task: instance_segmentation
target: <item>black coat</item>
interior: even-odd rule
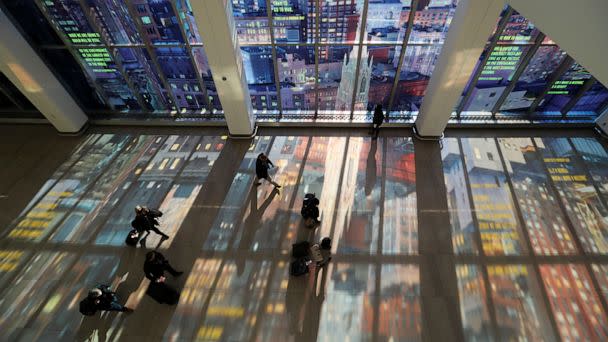
[[[135,219],[133,220],[131,224],[134,229],[141,233],[145,231],[147,231],[153,228],[153,224],[151,220],[147,217],[144,215],[136,215]]]
[[[270,160],[268,159],[265,161],[258,157],[256,161],[256,177],[262,179],[270,177],[268,171],[270,166],[268,165],[272,165],[274,166]]]
[[[144,271],[146,278],[147,278],[154,282],[160,277],[164,276],[164,272],[166,268],[166,264],[169,262],[161,254],[157,253],[155,259],[151,261],[146,260],[144,264]]]
[[[377,107],[376,106],[373,117],[373,123],[379,125],[384,121],[384,114],[381,108]]]

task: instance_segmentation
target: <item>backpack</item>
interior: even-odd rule
[[[160,210],[156,209],[149,209],[148,211],[150,216],[154,218],[158,217],[162,217],[163,213]]]
[[[309,272],[308,263],[308,262],[307,258],[298,258],[290,263],[290,269],[289,271],[291,276],[298,276],[306,274]]]
[[[79,302],[79,309],[80,313],[86,316],[90,316],[94,315],[97,311],[97,310],[94,304],[89,298],[86,298]]]

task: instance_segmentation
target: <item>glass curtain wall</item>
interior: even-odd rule
[[[28,2],[8,2],[3,6],[12,17],[18,20],[18,25],[33,46],[74,96],[88,114],[95,118],[122,118],[131,116],[168,117],[222,118],[222,109],[211,76],[203,45],[194,20],[189,0],[136,0],[127,2],[110,0],[37,0]],[[34,18],[26,22],[19,18]]]
[[[232,0],[234,18],[252,101],[258,120],[305,121],[369,121],[374,107],[381,104],[392,119],[411,120],[416,115],[457,6],[458,0]]]
[[[458,122],[568,122],[592,122],[608,105],[608,90],[586,70],[563,51],[547,36],[542,33],[527,19],[508,6],[503,12],[493,35],[489,40],[452,116]]]

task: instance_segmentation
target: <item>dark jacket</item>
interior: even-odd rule
[[[162,254],[156,253],[154,260],[150,261],[146,260],[144,264],[144,271],[146,278],[154,282],[159,278],[163,276],[168,262]]]
[[[272,162],[268,159],[266,161],[262,160],[258,155],[258,157],[256,161],[256,174],[257,178],[263,179],[264,178],[268,178],[269,174],[268,173],[269,165],[270,165],[274,166]]]
[[[375,108],[373,118],[373,123],[379,125],[384,121],[384,114],[382,108],[378,106],[378,107]]]
[[[142,214],[140,215],[136,215],[135,219],[133,220],[131,224],[134,229],[141,233],[145,231],[147,231],[154,227],[152,225],[153,223],[146,215]]]

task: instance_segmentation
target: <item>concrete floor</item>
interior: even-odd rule
[[[406,130],[390,129],[374,142],[364,130],[264,128],[254,140],[228,140],[221,129],[96,127],[81,137],[59,137],[49,126],[0,126],[0,341],[158,341],[514,341],[608,341],[608,156],[605,143],[589,131],[464,130],[448,132],[442,143],[413,141]],[[159,305],[145,294],[148,283],[142,269],[144,254],[156,247],[185,275],[167,280],[182,292],[178,306]],[[331,264],[299,278],[288,277],[291,244],[301,240],[317,241],[328,235],[333,241]],[[126,247],[123,242],[136,204],[161,208],[161,229],[172,237],[161,243],[157,236],[148,237],[147,249]],[[104,283],[114,287],[122,301],[136,310],[133,314],[106,313],[84,318],[78,311],[78,302],[92,286]],[[277,192],[269,185],[253,187],[255,156],[265,151],[277,167],[272,176],[284,186]],[[321,226],[313,232],[303,227],[299,213],[303,195],[311,191],[321,199]]]

